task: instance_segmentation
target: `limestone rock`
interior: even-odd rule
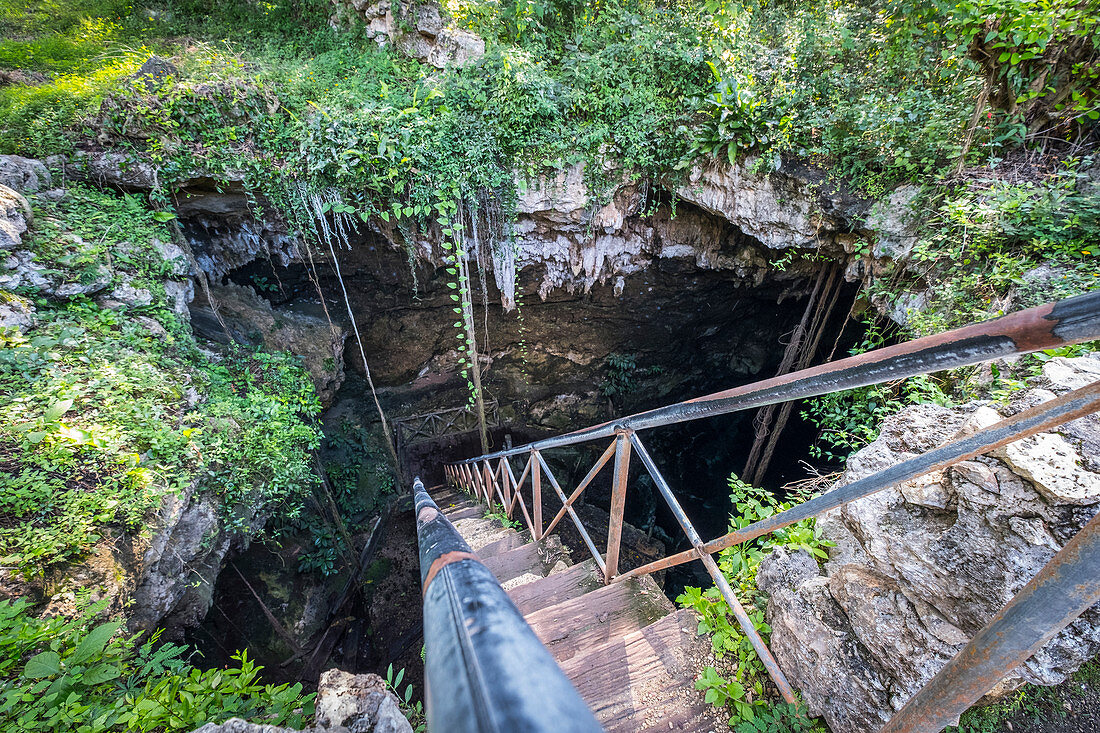
[[[123,153],[111,152],[91,152],[79,151],[71,157],[62,161],[66,177],[80,181],[84,181],[101,186],[107,186],[130,190],[151,190],[157,186],[157,176],[155,168],[151,163],[140,158]]]
[[[851,231],[856,220],[865,216],[870,204],[843,189],[829,188],[823,171],[785,160],[779,167],[758,171],[758,158],[747,156],[734,164],[697,165],[690,170],[687,182],[677,189],[677,195],[707,211],[721,216],[769,248],[820,248],[835,244],[835,233]]]
[[[323,729],[344,726],[354,733],[412,733],[412,728],[400,710],[396,696],[387,688],[384,680],[373,674],[355,675],[336,669],[331,669],[322,674],[318,687],[318,696],[316,702],[315,724]]]
[[[152,55],[142,64],[138,71],[133,74],[131,78],[144,80],[147,86],[151,88],[154,83],[158,83],[173,77],[178,77],[179,73],[178,69],[168,60],[156,55]]]
[[[56,271],[37,261],[33,253],[26,250],[19,250],[10,253],[3,262],[0,272],[0,290],[11,290],[23,288],[40,291],[43,295],[60,299],[67,299],[79,295],[87,295],[97,293],[109,286],[112,280],[112,274],[100,264],[88,272],[77,274]]]
[[[906,185],[896,189],[884,200],[877,202],[871,209],[865,226],[876,234],[872,254],[879,258],[888,258],[896,262],[901,262],[908,259],[918,239],[916,228],[917,213],[912,208],[915,200],[920,191],[920,186]]]
[[[134,286],[128,277],[123,282],[114,288],[106,297],[122,305],[133,307],[151,305],[153,298],[151,291],[145,288],[139,288]]]
[[[0,252],[14,250],[22,244],[22,235],[26,232],[33,222],[30,206],[26,199],[16,190],[5,185],[0,185]]]
[[[834,731],[875,731],[960,650],[1053,556],[1100,508],[1100,477],[1094,462],[1100,416],[1079,419],[1056,433],[1046,433],[871,496],[825,514],[818,522],[824,537],[836,543],[822,573],[805,557],[776,552],[762,564],[757,581],[770,595],[767,614],[773,651],[792,683],[801,690],[812,713],[823,714]],[[1001,418],[991,407],[973,404],[956,408],[925,405],[910,407],[885,421],[878,439],[852,456],[838,485],[845,485],[974,431]],[[1025,682],[1055,685],[1100,651],[1100,609],[1090,609],[1018,669],[1012,670],[997,690],[1004,693]],[[1100,359],[1084,357],[1059,361],[1049,369],[1054,379],[1040,378],[1039,386],[1019,395],[1004,411],[1010,413],[1048,399],[1098,372]]]
[[[33,194],[50,188],[52,184],[52,177],[46,165],[40,161],[15,155],[0,155],[0,186],[6,187],[23,194]]]
[[[0,329],[9,328],[17,329],[25,332],[35,325],[35,309],[33,304],[27,299],[5,293],[0,293]]]
[[[192,324],[198,334],[215,341],[226,342],[231,338],[239,342],[262,346],[271,351],[285,351],[301,356],[305,367],[310,374],[323,405],[331,405],[344,378],[343,354],[347,331],[343,326],[327,321],[323,316],[287,309],[274,309],[270,303],[250,288],[229,284],[222,286],[212,286],[213,308],[203,293],[191,309]],[[224,321],[231,333],[225,334],[218,316]]]
[[[402,2],[395,5],[387,0],[372,3],[364,0],[342,0],[337,4],[358,16],[367,26],[368,35],[380,43],[391,42],[406,55],[440,69],[449,65],[462,66],[473,62],[482,57],[486,51],[484,39],[451,23],[437,3],[431,2]],[[396,19],[393,12],[396,6],[397,12]]]
[[[175,620],[173,626],[178,628],[196,626],[208,610],[215,580],[222,560],[232,544],[222,528],[215,499],[194,492],[193,486],[183,496],[165,495],[151,540],[143,555],[141,578],[133,594],[134,605],[129,624],[132,630],[150,630],[157,627],[171,614]]]
[[[353,675],[337,669],[331,669],[322,674],[318,685],[314,726],[306,729],[301,733],[412,733],[412,727],[402,713],[396,696],[376,674]],[[233,719],[220,724],[207,724],[193,733],[299,733],[293,729],[248,722],[240,719]]]

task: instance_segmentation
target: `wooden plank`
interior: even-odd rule
[[[540,576],[546,576],[546,568],[539,552],[540,547],[538,542],[530,542],[517,548],[492,557],[482,558],[485,565],[491,570],[498,580],[502,583],[528,573]]]
[[[508,591],[509,595],[521,613],[526,615],[541,609],[582,595],[601,586],[602,580],[594,560],[589,559],[566,570]]]
[[[675,611],[675,607],[649,577],[645,576],[638,584],[628,581],[605,586],[579,597],[566,600],[531,613],[526,617],[529,624],[560,664],[582,652],[639,630]]]
[[[528,538],[513,530],[508,530],[506,534],[500,539],[481,547],[477,552],[480,557],[484,559],[493,557],[518,548],[527,543]]]
[[[611,733],[645,731],[666,733],[670,730],[703,732],[727,729],[726,721],[728,717],[705,703],[703,693],[694,690],[694,680],[704,667],[714,663],[708,638],[696,636],[697,619],[690,609],[683,609],[667,616],[643,629],[575,655],[561,666],[604,728]]]
[[[466,507],[457,507],[451,510],[444,510],[443,512],[446,517],[453,522],[462,519],[480,517],[484,517],[484,508],[476,506],[470,506]]]

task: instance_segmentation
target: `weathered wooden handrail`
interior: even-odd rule
[[[1035,351],[1100,339],[1100,295],[1098,291],[941,334],[920,339],[634,415],[518,447],[446,465],[447,478],[491,504],[496,495],[510,518],[517,500],[534,539],[542,539],[568,513],[609,584],[695,560],[702,561],[786,701],[794,703],[793,691],[712,557],[714,553],[931,472],[942,469],[1030,435],[1048,430],[1100,410],[1100,381],[1020,413],[983,430],[704,544],[636,433],[640,430],[840,391]],[[1067,591],[1061,565],[1074,577],[1100,563],[1100,557],[1067,557],[1068,544],[1041,573],[1046,579],[1024,589],[992,623],[999,631],[991,636],[984,630],[891,721],[888,731],[938,731],[991,688],[1011,667],[999,666],[990,674],[988,659],[1016,659],[1026,649],[1033,650],[1100,598],[1100,583],[1078,587],[1072,604],[1054,603],[1052,595]],[[633,448],[690,541],[692,548],[619,575],[618,560],[630,457]],[[602,557],[571,506],[614,455],[615,461],[606,552]],[[615,439],[568,498],[540,453],[549,449],[607,438]],[[544,470],[563,506],[545,530],[542,522],[541,475]],[[965,690],[932,715],[929,711],[948,671],[954,680],[966,679]],[[1100,534],[1100,524],[1095,520],[1081,531],[1075,553],[1100,553],[1100,542],[1083,535]],[[527,454],[528,462],[518,482],[513,476],[508,457]],[[1049,611],[1036,618],[1034,609],[1045,608],[1033,600],[1017,602],[1025,591],[1037,598],[1050,598]],[[528,473],[531,477],[532,512],[528,512],[521,493]],[[1021,603],[1031,615],[1008,611]]]
[[[464,406],[404,417],[393,420],[399,439],[405,446],[447,435],[477,429],[478,415],[472,407]],[[493,400],[485,403],[487,422],[493,425],[499,424],[498,402]]]

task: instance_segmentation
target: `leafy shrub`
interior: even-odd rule
[[[218,497],[227,529],[246,531],[255,517],[279,505],[292,518],[316,480],[309,452],[318,446],[319,434],[312,422],[320,408],[310,379],[295,357],[232,350],[219,362],[213,364],[166,306],[162,281],[175,265],[163,261],[152,240],[168,238],[156,215],[132,197],[115,197],[74,186],[60,203],[37,209],[39,228],[30,244],[36,256],[77,282],[88,273],[105,272],[116,283],[124,276],[153,293],[152,304],[133,308],[146,320],[130,318],[80,297],[65,303],[37,300],[37,325],[26,334],[14,329],[0,332],[0,457],[0,558],[30,574],[79,557],[105,537],[137,532],[164,495],[196,482]]]
[[[204,671],[193,667],[186,657],[187,648],[172,644],[158,645],[156,636],[140,644],[137,637],[119,631],[122,621],[96,621],[107,601],[86,607],[76,618],[34,617],[26,600],[0,601],[0,727],[24,731],[77,731],[95,733],[102,731],[190,731],[208,722],[221,722],[235,716],[300,727],[312,714],[313,695],[303,695],[301,684],[265,685],[257,680],[260,670],[242,651],[233,657],[237,666]]]
[[[743,634],[717,587],[705,589],[689,587],[675,600],[683,607],[693,609],[700,617],[697,634],[709,634],[714,655],[721,660],[728,654],[733,655],[733,677],[725,678],[712,667],[706,667],[695,688],[706,691],[706,701],[718,707],[730,708],[733,713],[729,724],[752,721],[769,706],[765,697],[766,670],[747,637]],[[778,547],[807,551],[819,561],[827,556],[825,549],[833,544],[821,538],[813,519],[808,519],[759,538],[722,551],[718,556],[718,566],[734,590],[757,631],[766,641],[771,629],[764,620],[766,597],[756,588],[756,573],[763,558]],[[789,508],[793,504],[778,501],[769,491],[748,485],[732,473],[728,481],[735,513],[731,515],[729,530],[734,531]]]

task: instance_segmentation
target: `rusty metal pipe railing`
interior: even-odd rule
[[[1097,515],[1069,541],[1039,573],[931,680],[887,723],[880,733],[939,733],[945,726],[957,724],[960,715],[990,690],[1009,671],[1023,663],[1067,625],[1100,600],[1100,515]]]
[[[797,703],[792,688],[734,592],[728,581],[715,562],[712,556],[704,553],[701,557],[709,574],[733,613],[738,623],[786,702],[793,705]],[[703,542],[676,498],[672,490],[652,459],[636,433],[630,433],[630,439],[638,456],[674,515],[693,547],[701,550]]]
[[[959,439],[844,486],[835,488],[820,496],[708,542],[697,548],[670,556],[622,574],[620,580],[651,573],[700,558],[734,546],[823,513],[921,476],[950,466],[996,449],[1014,441],[1049,430],[1100,410],[1100,381],[1025,410],[967,437]]]
[[[426,708],[429,730],[453,733],[508,733],[512,731],[596,733],[602,730],[589,709],[492,574],[439,509],[418,478],[413,483],[423,596]]]
[[[614,453],[615,463],[606,559],[602,566],[605,582],[620,581],[697,559],[701,560],[787,702],[795,700],[791,688],[715,562],[712,554],[901,483],[1100,410],[1100,382],[1074,391],[953,442],[793,508],[704,544],[635,431],[849,389],[930,372],[959,367],[1001,357],[1100,338],[1100,295],[1099,291],[939,335],[917,340],[617,420],[523,446],[449,464],[462,471],[492,458],[500,457],[512,480],[513,502],[518,499],[534,538],[542,538],[540,468],[544,468],[563,505],[547,532],[568,512],[598,563],[601,558],[570,505]],[[617,572],[619,544],[632,446],[692,544],[692,549],[621,574]],[[540,454],[544,450],[612,436],[616,438],[571,496],[567,498]],[[519,482],[514,481],[508,457],[525,453],[530,457]],[[533,523],[520,492],[529,470],[532,476]],[[963,709],[987,691],[998,678],[982,689],[983,681],[974,682],[975,698],[964,705],[967,693],[959,697]],[[936,704],[934,697],[914,704],[914,709]],[[913,720],[924,721],[929,715],[924,711],[911,714]],[[972,681],[972,671],[963,665],[960,675]],[[930,730],[934,728],[912,727],[895,730]],[[1070,621],[1050,630],[1050,636]],[[1022,654],[1023,646],[1010,653]]]
[[[580,430],[466,460],[470,461],[514,455],[612,437],[620,429],[640,430],[667,425],[887,382],[907,377],[966,366],[1003,357],[1100,339],[1100,290],[1069,299],[1029,309],[978,324],[884,348],[810,368],[633,415]]]

